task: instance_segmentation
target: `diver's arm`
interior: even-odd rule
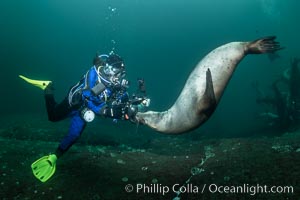
[[[114,119],[128,120],[129,119],[128,114],[128,107],[123,105],[114,105],[112,106],[106,106],[102,109],[102,113],[101,114],[105,117],[111,118]]]
[[[125,88],[119,88],[119,90],[115,91],[115,95],[113,95],[113,97],[114,99],[112,104],[108,106],[103,109],[103,115],[106,117],[108,117],[116,119],[123,119],[127,120],[128,119],[127,112],[128,114],[129,101],[129,97],[128,93]]]
[[[103,112],[104,107],[106,107],[106,103],[104,102],[103,102],[98,105],[97,105],[92,101],[88,100],[87,102],[86,100],[86,107],[87,107],[92,110],[95,114],[100,115],[102,115],[102,110]]]

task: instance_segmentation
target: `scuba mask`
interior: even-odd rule
[[[108,76],[114,76],[120,78],[124,77],[125,75],[124,65],[122,62],[121,65],[123,67],[117,68],[111,65],[107,64],[103,67],[103,72]]]
[[[102,66],[98,68],[99,73],[98,74],[100,75],[100,79],[105,83],[109,85],[118,85],[120,84],[122,79],[125,75],[125,71],[117,69],[110,65],[105,64],[107,65],[103,66]]]
[[[121,79],[125,76],[125,66],[121,57],[116,54],[112,54],[108,55],[101,55],[101,58],[99,55],[100,58],[104,60],[104,64],[103,65],[98,67],[98,73],[100,76],[101,80],[110,85],[118,85],[121,83]]]

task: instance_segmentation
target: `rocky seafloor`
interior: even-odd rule
[[[130,128],[122,124],[118,127],[111,124],[107,126],[94,124],[87,128],[78,142],[62,157],[57,162],[57,168],[53,177],[43,184],[33,176],[30,166],[33,161],[54,151],[68,127],[68,121],[60,122],[55,124],[48,122],[45,118],[38,115],[13,115],[0,118],[0,199],[74,199],[109,200],[172,199],[176,200],[183,199],[260,199],[300,199],[300,132],[285,133],[280,136],[268,137],[229,138],[191,139],[187,137],[169,136],[150,137],[142,133],[146,128],[136,128],[133,124]]]

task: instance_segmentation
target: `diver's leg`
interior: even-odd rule
[[[57,157],[59,157],[69,149],[76,141],[80,136],[84,129],[86,125],[86,123],[81,117],[79,111],[73,111],[72,114],[71,126],[70,124],[68,135],[65,136],[58,147],[55,153]]]
[[[69,104],[67,96],[61,103],[57,104],[54,98],[53,89],[51,85],[49,85],[45,90],[45,102],[49,121],[55,122],[64,119],[71,113],[72,109]]]

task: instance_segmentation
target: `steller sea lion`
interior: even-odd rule
[[[248,54],[254,54],[273,53],[281,49],[279,43],[275,41],[276,37],[274,36],[269,36],[250,42],[232,42],[221,46],[213,50],[198,63],[190,75],[181,93],[172,107],[165,111],[161,112],[150,111],[137,113],[135,119],[138,122],[144,124],[157,131],[169,134],[178,134],[190,131],[197,128],[206,121],[207,121],[214,111],[235,69],[241,60]]]

